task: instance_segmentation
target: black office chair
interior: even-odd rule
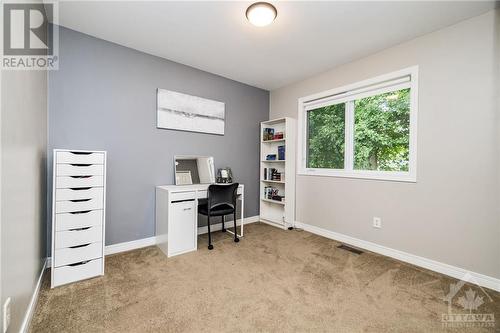
[[[212,251],[213,247],[211,241],[210,222],[210,218],[214,216],[222,216],[222,232],[226,231],[224,223],[225,223],[225,215],[233,214],[234,224],[234,242],[239,242],[239,238],[237,236],[236,213],[236,204],[238,183],[234,183],[229,185],[225,185],[213,184],[208,187],[207,200],[205,203],[199,204],[198,208],[198,212],[203,215],[207,216],[208,236],[208,249]]]

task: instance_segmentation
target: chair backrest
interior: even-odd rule
[[[237,191],[239,184],[237,183],[234,183],[226,185],[219,184],[215,184],[209,185],[208,190],[208,208],[211,209],[224,204],[228,205],[234,208],[236,207]]]

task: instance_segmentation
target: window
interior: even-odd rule
[[[405,181],[416,181],[416,133],[417,111],[417,66],[337,89],[299,99],[299,174],[329,176]]]
[[[308,144],[307,155],[307,167],[312,168],[321,168],[342,169],[344,166],[345,144],[345,104],[336,104],[319,108],[307,112],[308,133],[307,146]]]

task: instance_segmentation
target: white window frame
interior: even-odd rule
[[[337,88],[304,97],[298,99],[298,132],[297,175],[305,175],[339,177],[411,182],[417,182],[417,130],[418,108],[418,65]],[[389,171],[353,170],[354,152],[354,100],[387,92],[410,88],[409,166],[409,170],[405,172]],[[307,158],[307,111],[324,106],[346,102],[345,116],[346,126],[345,149],[344,169],[306,168]]]

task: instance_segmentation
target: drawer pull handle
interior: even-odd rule
[[[185,208],[182,210],[187,211],[193,209],[191,208]]]
[[[89,175],[83,175],[81,176],[69,176],[72,178],[80,178],[78,179],[85,178],[89,178],[93,176]]]
[[[82,211],[70,212],[70,214],[85,214],[91,212],[91,210],[85,210],[87,211]]]
[[[195,199],[187,199],[183,200],[175,200],[171,201],[171,203],[175,203],[188,202],[195,201]]]
[[[71,264],[67,265],[72,267],[86,264],[91,261],[89,260],[80,262]]]
[[[74,246],[68,247],[72,249],[73,249],[85,247],[90,245],[92,243],[87,243],[89,244],[85,244]]]
[[[79,228],[69,229],[69,231],[82,231],[90,229],[92,227],[81,227],[83,228]]]
[[[87,199],[78,199],[70,200],[68,201],[75,202],[85,202],[91,200],[91,198]]]
[[[81,152],[71,151],[72,154],[79,155],[89,155],[93,153],[89,152]]]
[[[74,191],[87,190],[91,189],[91,187],[84,187],[80,188],[69,188]]]
[[[92,165],[90,164],[70,164],[71,166],[82,167],[87,167]]]

